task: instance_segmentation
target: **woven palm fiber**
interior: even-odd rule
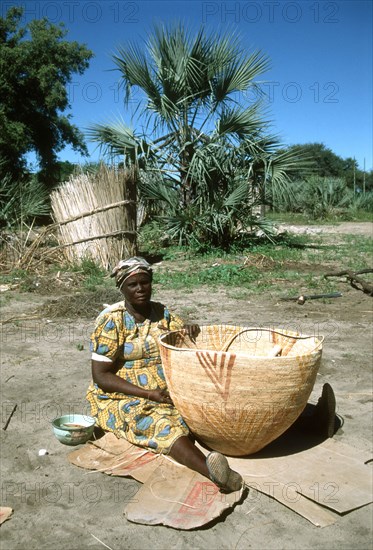
[[[256,328],[227,325],[201,326],[198,336],[191,338],[186,331],[173,331],[160,337],[160,349],[162,362],[170,394],[176,407],[198,439],[210,448],[231,456],[243,456],[255,453],[278,437],[289,428],[305,408],[314,385],[322,354],[322,337],[315,337],[275,328]]]

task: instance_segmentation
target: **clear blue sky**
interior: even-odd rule
[[[111,57],[118,46],[134,40],[142,42],[155,21],[169,23],[180,19],[195,30],[203,24],[207,30],[238,31],[244,49],[259,49],[271,59],[271,69],[262,76],[263,88],[268,94],[267,104],[274,131],[280,135],[284,144],[321,142],[341,157],[355,157],[361,168],[372,169],[372,0],[298,1],[269,0],[257,1],[141,1],[67,1],[3,1],[1,9],[2,16],[10,6],[21,5],[27,9],[24,21],[45,16],[53,23],[64,22],[68,31],[67,39],[85,43],[96,54],[83,76],[75,75],[69,89],[71,106],[72,122],[82,130],[92,123],[112,120],[120,116],[129,124],[131,115],[123,109],[122,96],[118,88],[119,72],[109,70],[115,68]],[[75,162],[85,162],[82,158],[67,148],[60,155],[60,159]],[[99,153],[94,144],[88,144],[92,160],[99,159]]]

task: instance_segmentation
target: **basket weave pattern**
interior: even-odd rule
[[[194,434],[209,447],[230,456],[243,456],[257,452],[279,436],[290,427],[305,407],[314,385],[322,354],[322,339],[279,329],[254,328],[226,325],[201,326],[200,334],[193,340],[183,331],[176,331],[163,335],[160,340],[161,358],[169,390],[174,403]],[[281,347],[281,356],[269,357],[275,345]]]

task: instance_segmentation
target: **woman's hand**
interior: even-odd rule
[[[154,401],[160,403],[170,404],[173,405],[173,402],[167,390],[155,389],[157,390],[150,390],[148,393],[148,398],[150,401]]]
[[[201,331],[201,329],[199,325],[195,323],[194,324],[184,325],[183,329],[184,329],[191,339],[192,341],[196,341],[195,340]]]

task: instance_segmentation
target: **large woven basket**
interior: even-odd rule
[[[314,385],[322,354],[322,337],[307,336],[294,332],[279,329],[255,328],[226,325],[201,326],[198,336],[192,338],[184,331],[173,331],[160,337],[160,349],[162,362],[169,390],[174,403],[193,433],[210,448],[231,456],[243,456],[257,452],[278,437],[290,427],[305,407]]]

